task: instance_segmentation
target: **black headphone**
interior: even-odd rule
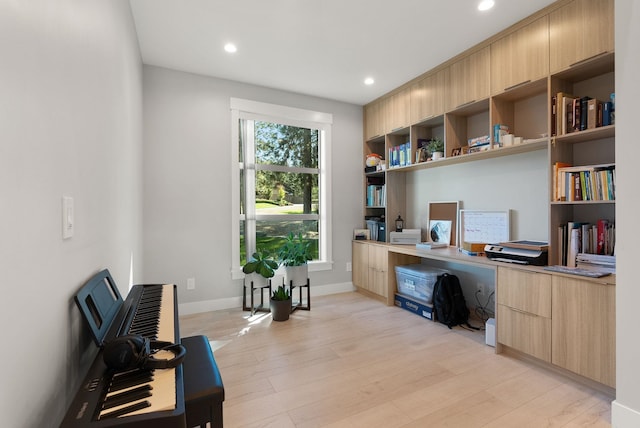
[[[181,363],[186,353],[186,349],[182,345],[169,342],[151,340],[145,337],[137,335],[128,335],[118,337],[105,344],[103,352],[103,359],[106,365],[111,369],[118,371],[125,371],[137,368],[144,369],[163,369],[175,367]],[[155,359],[154,354],[160,350],[173,352],[174,356],[170,359]]]

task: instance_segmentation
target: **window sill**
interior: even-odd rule
[[[333,270],[333,262],[331,261],[329,262],[313,262],[309,263],[309,272],[328,271]],[[231,272],[232,279],[244,279],[245,275],[242,271],[242,267],[234,267]],[[279,267],[274,278],[284,277],[284,267]]]

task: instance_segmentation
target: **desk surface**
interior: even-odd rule
[[[535,266],[506,263],[489,259],[485,256],[470,256],[458,251],[457,247],[451,246],[444,248],[437,248],[429,250],[417,250],[414,245],[391,244],[383,242],[373,241],[353,241],[356,242],[364,242],[368,244],[378,245],[386,247],[389,252],[423,258],[448,262],[460,263],[481,268],[497,270],[498,266],[531,271],[540,273],[563,276],[576,279],[603,284],[612,285],[616,285],[616,275],[614,274],[599,278],[593,278],[556,272],[552,272],[545,270],[540,266]]]

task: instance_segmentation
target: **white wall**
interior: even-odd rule
[[[459,201],[461,209],[493,211],[510,211],[510,227],[511,239],[548,240],[548,188],[543,184],[548,182],[548,163],[546,150],[539,150],[534,152],[467,163],[427,169],[407,174],[406,179],[407,215],[408,227],[428,230],[428,202],[433,201]]]
[[[312,292],[318,294],[340,287],[351,286],[351,272],[346,272],[346,263],[351,261],[351,242],[353,229],[363,227],[362,142],[362,108],[358,106],[150,66],[144,66],[144,242],[145,264],[144,277],[147,282],[166,281],[178,284],[181,314],[225,307],[239,307],[243,282],[231,279],[231,204],[238,204],[231,200],[231,150],[238,150],[231,142],[230,98],[235,97],[333,114],[332,139],[332,158],[333,271],[311,272]],[[186,290],[186,278],[196,278],[196,290]]]
[[[105,266],[110,268],[123,293],[127,292],[132,256],[134,262],[133,277],[140,280],[141,230],[142,68],[128,2],[87,0],[0,1],[0,4],[0,226],[0,275],[2,294],[0,301],[0,321],[4,346],[1,357],[3,372],[0,390],[0,418],[4,427],[41,427],[58,425],[93,355],[85,349],[92,349],[72,299],[73,295],[89,276]],[[61,195],[70,195],[75,199],[76,229],[73,239],[63,241],[61,235]]]
[[[640,299],[640,290],[637,264],[640,238],[640,229],[637,225],[640,207],[638,195],[638,185],[640,181],[638,133],[637,123],[640,112],[637,101],[640,97],[640,86],[638,82],[638,69],[640,69],[640,46],[637,42],[640,38],[640,0],[616,0],[615,6],[616,22],[615,36],[616,40],[616,172],[617,176],[616,229],[622,232],[617,234],[616,244],[617,264],[616,309],[616,373],[617,395],[612,407],[612,426],[621,428],[640,427],[640,362],[640,343],[638,329],[638,303]]]

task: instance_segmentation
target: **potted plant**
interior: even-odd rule
[[[428,151],[431,155],[431,160],[438,159],[444,157],[444,141],[438,137],[433,137],[429,142],[427,146]]]
[[[285,275],[287,283],[294,286],[301,285],[306,285],[308,276],[308,267],[307,262],[312,259],[310,247],[310,243],[304,240],[300,232],[297,236],[290,232],[285,242],[278,252],[281,264],[285,269]]]
[[[289,290],[282,285],[281,285],[276,289],[274,290],[270,300],[270,308],[273,321],[284,321],[288,320],[291,312],[292,306],[292,301],[291,296]]]
[[[257,251],[252,254],[251,258],[242,268],[243,271],[247,276],[246,280],[254,282],[254,288],[262,287],[267,285],[267,281],[275,275],[275,271],[278,267],[278,263],[271,257],[260,251]]]

